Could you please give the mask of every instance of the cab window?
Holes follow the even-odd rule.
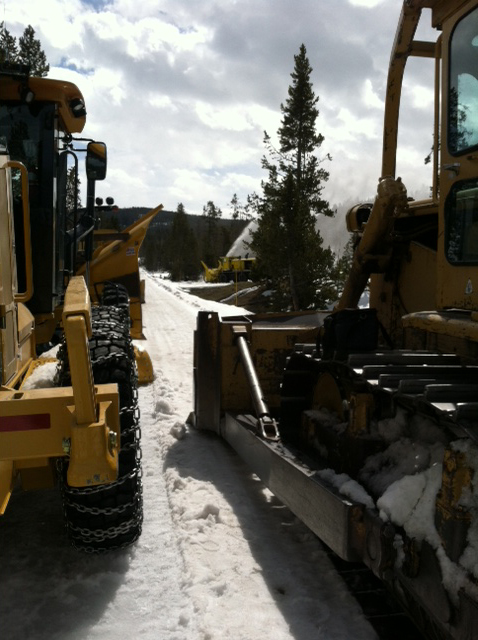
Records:
[[[455,27],[450,42],[450,66],[449,89],[448,118],[448,149],[452,155],[458,155],[478,146],[478,9],[475,9],[464,17]]]

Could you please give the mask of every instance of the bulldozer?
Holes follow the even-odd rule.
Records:
[[[131,545],[141,534],[143,513],[141,481],[139,412],[137,398],[137,370],[131,334],[140,337],[142,315],[130,313],[129,283],[133,301],[139,303],[140,289],[137,254],[148,225],[161,206],[140,222],[95,250],[95,184],[106,177],[107,151],[105,143],[79,137],[86,123],[86,107],[79,88],[71,82],[30,76],[28,67],[6,63],[0,69],[0,375],[0,515],[4,514],[15,491],[49,488],[59,485],[67,533],[74,547],[90,553],[99,553]],[[67,206],[68,165],[74,166],[74,182],[78,184],[79,154],[85,154],[87,201],[85,209]]]
[[[222,318],[215,312],[199,312],[194,342],[194,426],[215,432],[230,444],[260,479],[342,561],[363,564],[374,573],[428,638],[472,639],[478,628],[478,242],[478,220],[478,2],[474,0],[404,0],[391,53],[386,90],[381,173],[374,201],[351,208],[346,217],[347,229],[358,237],[351,268],[343,292],[333,310],[253,315]],[[413,200],[408,196],[405,176],[396,176],[399,117],[407,62],[427,60],[435,95],[432,162],[433,182],[429,199]],[[417,27],[429,15],[435,39],[417,40]],[[359,308],[359,299],[368,286],[369,307]]]

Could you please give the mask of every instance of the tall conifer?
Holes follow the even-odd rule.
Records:
[[[2,21],[0,24],[0,62],[12,63],[17,61],[18,53],[18,48],[16,38],[7,30],[4,22]]]
[[[324,305],[327,301],[325,291],[333,264],[333,257],[330,250],[322,248],[323,241],[316,227],[316,214],[333,215],[328,203],[322,196],[323,187],[329,176],[316,154],[324,139],[322,135],[316,132],[316,123],[319,113],[317,106],[319,98],[315,96],[310,78],[312,70],[303,43],[298,55],[294,56],[295,64],[286,102],[280,106],[283,117],[278,131],[279,149],[274,148],[267,133],[264,139],[268,154],[261,163],[268,173],[268,179],[262,183],[263,195],[257,199],[258,226],[250,246],[257,256],[262,272],[271,278],[277,291],[281,291],[283,300],[278,304],[283,307],[285,299],[294,310]]]
[[[41,46],[40,40],[35,37],[35,31],[31,25],[25,28],[23,35],[19,39],[18,61],[22,63],[30,66],[30,73],[32,76],[43,77],[47,76],[50,67],[47,61],[46,56]]]
[[[200,262],[198,256],[197,242],[193,232],[189,225],[184,205],[179,203],[173,219],[171,230],[171,234],[168,245],[171,277],[174,282],[197,277],[200,271]]]
[[[50,68],[47,62],[46,56],[41,46],[40,40],[35,37],[35,29],[30,25],[24,29],[23,35],[19,38],[18,43],[16,39],[6,28],[4,22],[0,22],[0,62],[19,63],[30,66],[30,76],[46,77]]]

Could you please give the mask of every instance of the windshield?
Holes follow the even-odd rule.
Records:
[[[458,23],[453,32],[450,43],[450,67],[449,90],[448,130],[448,147],[451,154],[458,155],[478,145],[478,8],[467,15]]]
[[[12,160],[20,161],[27,167],[29,179],[31,207],[40,204],[41,191],[52,179],[50,165],[53,152],[53,136],[54,106],[37,103],[30,105],[6,102],[0,106],[0,137],[6,139],[8,152]]]
[[[8,152],[11,159],[22,162],[28,170],[30,214],[30,235],[32,243],[32,253],[34,288],[34,294],[28,306],[35,313],[52,313],[55,292],[59,290],[60,257],[59,252],[60,230],[57,220],[56,202],[57,198],[57,171],[58,164],[57,153],[56,108],[54,103],[35,102],[28,104],[7,101],[0,104],[0,139],[6,139]],[[20,183],[20,174],[18,170],[12,170],[13,196],[13,208],[18,279],[20,290],[24,290],[25,272],[25,264],[23,218]]]

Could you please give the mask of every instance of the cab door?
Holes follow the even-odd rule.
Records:
[[[1,383],[6,384],[16,374],[17,353],[18,349],[17,339],[16,305],[14,300],[15,286],[15,272],[12,240],[13,236],[11,198],[11,185],[10,170],[4,166],[8,159],[7,155],[0,155],[0,330],[1,352]]]
[[[438,243],[437,280],[437,308],[455,308],[478,310],[478,4],[475,0],[467,3],[443,25],[442,106],[439,186],[440,192],[440,223]]]

